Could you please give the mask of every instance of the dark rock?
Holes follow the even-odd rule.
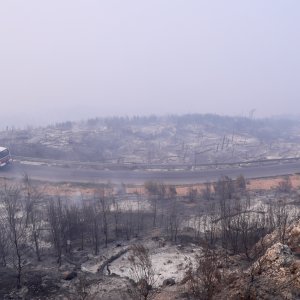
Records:
[[[77,278],[77,272],[73,271],[71,272],[65,272],[63,278],[65,280],[71,280],[75,278],[76,276]]]
[[[168,278],[163,281],[163,286],[171,286],[175,285],[175,280],[172,278]]]

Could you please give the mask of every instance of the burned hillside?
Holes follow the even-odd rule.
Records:
[[[182,115],[184,116],[148,117],[123,118],[119,117],[102,119],[98,118],[80,122],[66,122],[46,127],[22,129],[22,130],[8,128],[0,133],[0,139],[2,144],[9,147],[15,156],[88,162],[141,165],[145,167],[149,165],[187,165],[195,167],[199,164],[232,162],[283,158],[298,157],[300,149],[299,142],[299,132],[300,124],[296,121],[280,119],[253,119],[238,117],[226,117],[214,115]]]
[[[3,180],[1,186],[1,226],[0,243],[1,279],[0,294],[5,299],[20,297],[24,299],[95,299],[180,299],[225,299],[260,299],[295,299],[299,293],[298,273],[299,237],[299,187],[293,186],[289,177],[282,178],[272,190],[249,190],[247,181],[241,176],[235,180],[225,176],[215,183],[202,184],[201,189],[187,188],[185,193],[181,192],[182,187],[166,185],[158,182],[146,182],[143,187],[110,184],[104,185],[68,186],[68,192],[61,189],[59,185],[51,187],[25,176],[21,182]]]

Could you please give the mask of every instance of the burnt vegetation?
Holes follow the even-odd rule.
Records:
[[[264,254],[274,243],[289,244],[293,251],[297,251],[297,240],[291,240],[291,224],[297,220],[299,191],[293,189],[289,178],[281,180],[271,194],[263,197],[264,201],[256,201],[261,195],[248,191],[246,179],[242,175],[234,180],[226,176],[221,178],[215,183],[206,183],[201,187],[191,187],[184,195],[177,192],[177,187],[157,182],[145,182],[144,192],[138,191],[128,194],[125,186],[117,189],[111,185],[94,187],[92,195],[81,195],[75,201],[61,194],[49,195],[39,184],[33,183],[27,175],[20,183],[5,182],[1,187],[0,198],[1,203],[0,240],[1,284],[0,291],[2,296],[27,290],[26,299],[34,299],[42,296],[53,300],[60,292],[72,299],[76,299],[73,293],[80,290],[84,299],[90,299],[91,295],[90,284],[97,284],[102,276],[111,276],[110,263],[127,252],[131,253],[128,259],[132,274],[128,283],[127,299],[151,299],[160,293],[161,287],[156,283],[157,275],[153,267],[149,250],[143,243],[147,237],[152,237],[162,247],[167,243],[180,246],[195,245],[203,250],[195,256],[194,263],[187,268],[180,288],[187,287],[186,292],[182,294],[183,298],[188,295],[189,299],[219,299],[224,291],[228,292],[229,279],[236,281],[231,272],[233,267],[249,285],[248,294],[258,293],[259,287],[255,285],[255,278],[264,272]],[[91,255],[98,257],[112,247],[121,247],[119,251],[108,257],[98,269],[99,278],[90,279],[87,273],[82,270],[82,264],[88,260]],[[62,279],[74,282],[73,290],[60,290]],[[286,288],[272,291],[279,299]],[[253,265],[249,281],[244,270]],[[5,285],[8,276],[13,285]],[[232,266],[233,257],[240,257]],[[124,244],[133,246],[123,248]],[[298,274],[297,267],[293,274]],[[148,203],[147,208],[142,203]],[[47,268],[48,274],[43,274]]]
[[[180,116],[120,117],[90,119],[82,122],[65,122],[42,128],[32,128],[22,129],[8,128],[0,133],[2,144],[8,146],[15,156],[74,161],[114,164],[136,167],[140,164],[145,167],[158,164],[170,165],[174,164],[187,165],[196,167],[202,164],[266,159],[270,157],[282,158],[297,156],[299,138],[297,131],[300,125],[298,121],[282,119],[257,119],[242,117],[229,117],[214,115],[204,115],[193,114]]]
[[[138,188],[110,184],[98,185],[90,184],[74,187],[81,190],[88,189],[89,193],[80,193],[74,198],[61,192],[58,188],[50,193],[42,183],[34,182],[26,174],[21,181],[3,181],[0,190],[0,298],[17,299],[56,299],[63,297],[70,299],[161,299],[163,292],[174,292],[177,298],[188,299],[294,299],[299,293],[300,287],[296,279],[300,272],[298,261],[300,254],[299,191],[295,189],[289,176],[281,179],[271,191],[251,191],[243,174],[234,179],[224,175],[215,182],[207,182],[201,185],[177,186],[151,181]],[[274,119],[233,118],[214,115],[186,115],[165,117],[97,118],[79,122],[67,122],[53,125],[46,128],[8,129],[0,133],[1,141],[9,147],[14,156],[37,159],[60,160],[66,168],[72,161],[85,162],[84,167],[97,168],[140,168],[191,169],[223,166],[224,173],[229,163],[260,163],[264,160],[296,157],[299,151],[298,121]],[[153,257],[159,253],[175,250],[175,260],[184,255],[183,261],[161,260],[158,264],[172,267],[176,262],[180,276],[164,278]],[[114,264],[119,258],[130,272],[116,269]]]

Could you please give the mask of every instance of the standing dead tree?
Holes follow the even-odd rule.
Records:
[[[135,287],[134,291],[135,295],[135,299],[150,299],[154,294],[153,284],[155,283],[154,272],[152,265],[151,258],[150,260],[149,250],[140,244],[136,244],[131,247],[132,254],[129,256],[130,268],[132,277],[135,283]]]
[[[6,267],[7,263],[7,257],[9,253],[9,248],[8,235],[8,231],[5,220],[2,219],[4,218],[3,214],[1,214],[0,221],[0,252],[1,266]]]
[[[26,222],[26,226],[30,225],[31,238],[34,244],[35,251],[38,261],[41,261],[40,246],[40,233],[42,229],[42,225],[43,213],[40,206],[42,197],[42,193],[39,192],[32,184],[30,179],[26,173],[24,177],[25,199],[25,204]]]
[[[109,225],[110,209],[109,196],[108,198],[105,194],[105,190],[103,189],[101,189],[96,192],[95,197],[98,201],[99,206],[101,215],[102,224],[102,228],[105,240],[105,246],[106,248],[108,244],[109,230]]]
[[[209,182],[205,182],[204,184],[204,188],[201,192],[201,194],[203,199],[208,201],[212,199],[213,197],[213,193],[212,184]]]
[[[97,255],[99,254],[100,238],[100,219],[99,214],[96,203],[94,202],[91,204],[85,204],[83,207],[83,219],[86,220],[87,224],[86,223],[87,232],[88,232],[91,239],[94,250],[94,254]]]
[[[278,181],[277,189],[276,187],[277,191],[277,192],[282,193],[286,193],[288,194],[292,192],[293,187],[290,177],[285,177],[284,179],[279,182]]]
[[[212,299],[214,294],[217,292],[217,288],[221,281],[221,274],[218,268],[219,261],[215,251],[206,248],[203,255],[196,255],[196,267],[194,270],[192,267],[187,271],[185,279],[184,279],[188,284],[189,293],[191,293],[195,299],[203,299],[208,300]]]
[[[121,209],[119,204],[115,197],[113,197],[112,200],[112,211],[114,222],[114,230],[115,238],[117,239],[119,237],[120,231],[121,213]]]
[[[63,235],[62,213],[62,209],[61,198],[57,196],[57,199],[50,199],[48,205],[48,217],[51,233],[53,244],[56,252],[57,258],[57,262],[60,266],[62,262]]]
[[[26,217],[24,213],[24,209],[23,204],[20,187],[18,186],[11,186],[9,187],[5,185],[1,193],[1,201],[4,208],[4,218],[6,221],[8,241],[9,243],[9,258],[10,262],[17,272],[17,287],[20,288],[21,286],[22,272],[24,265],[24,256],[28,248],[27,245],[26,222]]]
[[[208,246],[212,248],[214,247],[217,240],[218,233],[218,228],[216,222],[217,217],[218,219],[217,209],[215,203],[210,203],[207,213],[205,214],[199,212],[199,218],[202,219],[202,224],[203,228],[205,241]],[[198,230],[197,236],[199,237],[200,235],[201,229],[201,225]]]
[[[167,216],[167,230],[169,234],[171,241],[177,242],[178,233],[180,225],[180,218],[178,206],[176,202],[177,201],[174,201]]]
[[[166,187],[163,183],[159,183],[150,181],[144,183],[145,188],[148,193],[150,198],[153,216],[153,227],[156,227],[157,223],[158,203],[159,200],[164,200],[166,197],[166,191],[167,193]]]
[[[274,209],[274,211],[276,219],[276,227],[278,231],[278,235],[281,242],[284,244],[286,239],[286,232],[288,224],[289,218],[289,213],[286,200],[285,199],[281,200],[281,199],[275,204]]]

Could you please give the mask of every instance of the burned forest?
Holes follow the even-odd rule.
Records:
[[[3,299],[74,299],[225,299],[256,299],[265,298],[284,299],[295,299],[299,290],[298,278],[300,270],[298,261],[300,236],[299,210],[300,188],[295,185],[295,178],[283,177],[269,190],[253,189],[250,183],[241,175],[235,179],[225,176],[215,182],[192,186],[167,185],[161,182],[147,182],[142,186],[132,186],[108,184],[100,185],[52,185],[34,181],[26,174],[20,181],[1,180],[1,232],[0,236],[1,284],[0,294]]]

